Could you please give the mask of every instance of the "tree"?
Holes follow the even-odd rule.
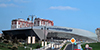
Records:
[[[0,37],[0,43],[2,41],[2,37]]]
[[[15,37],[14,41],[13,39],[13,43],[19,44],[17,43],[19,43],[17,39],[17,37]]]

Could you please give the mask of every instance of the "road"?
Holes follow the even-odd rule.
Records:
[[[49,48],[46,50],[58,50],[60,48],[55,48],[53,49]]]
[[[72,44],[69,44],[66,48],[65,50],[72,50]],[[77,49],[77,45],[74,45],[73,43],[73,48]]]
[[[62,43],[58,41],[54,41],[52,42],[56,44],[53,45],[60,45]],[[46,50],[58,50],[60,48],[53,48],[55,49],[49,48]]]

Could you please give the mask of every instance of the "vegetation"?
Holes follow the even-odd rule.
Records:
[[[66,44],[60,49],[63,50],[64,49],[67,44]]]
[[[31,44],[19,44],[13,43],[15,44],[4,43],[0,43],[0,49],[5,50],[29,50],[31,45]],[[42,47],[41,44],[37,43],[33,44],[32,44],[32,48],[35,49]],[[26,47],[26,48],[25,49],[25,47]]]
[[[17,39],[15,36],[15,39],[12,39],[12,37],[8,35],[4,36],[4,38],[3,40],[1,36],[0,41],[0,50],[30,50],[30,48],[31,44],[26,44],[28,43],[23,42],[23,39]],[[32,48],[35,49],[42,47],[40,43],[40,42],[37,41],[35,44],[32,44]],[[22,42],[19,42],[20,41]]]
[[[88,44],[89,44],[89,47],[92,47],[92,50],[100,50],[100,43],[87,43],[82,45],[83,50],[85,50],[85,45]]]

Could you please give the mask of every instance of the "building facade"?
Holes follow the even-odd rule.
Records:
[[[53,21],[44,19],[39,18],[35,18],[34,22],[34,26],[54,26],[54,25]]]
[[[53,26],[54,25],[53,21],[44,19],[36,18],[35,19],[33,24],[33,22],[29,20],[25,21],[24,19],[16,19],[12,20],[11,27],[11,29],[20,28],[28,27],[35,26]]]
[[[2,37],[2,34],[0,32],[0,37]]]
[[[62,39],[71,39],[72,37],[76,39],[78,41],[82,41],[87,42],[85,41],[92,42],[96,42],[97,40],[97,35],[96,34],[89,31],[75,28],[64,27],[54,26],[47,26],[45,27],[49,29],[47,31],[46,29],[44,33],[44,30],[40,29],[44,27],[45,26],[34,26],[33,29],[29,27],[30,28],[21,28],[17,29],[5,30],[2,31],[4,35],[11,35],[9,34],[13,33],[13,38],[16,37],[19,39],[23,38],[21,39],[27,39],[29,35],[30,37],[31,35],[34,36],[39,40],[48,39],[48,40],[52,38],[55,39],[59,39],[57,40]],[[45,34],[45,39],[44,37]]]
[[[100,42],[100,28],[97,28],[96,30],[97,38],[98,42]]]
[[[29,20],[25,21],[24,19],[14,19],[13,21],[12,19],[11,28],[11,29],[20,28],[26,27],[30,27],[34,25],[31,20],[30,22]]]

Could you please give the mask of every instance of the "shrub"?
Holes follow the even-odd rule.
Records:
[[[12,49],[12,47],[10,46],[8,46],[8,49]]]
[[[9,43],[9,41],[5,40],[4,39],[4,43]]]
[[[15,44],[12,46],[12,50],[18,50],[17,44]]]
[[[13,47],[12,50],[18,50],[18,47]]]
[[[36,48],[40,48],[42,46],[38,45],[37,46]]]
[[[5,47],[3,45],[0,47]]]
[[[21,44],[18,46],[23,47],[23,45]]]
[[[24,46],[27,46],[27,44],[24,44]]]

